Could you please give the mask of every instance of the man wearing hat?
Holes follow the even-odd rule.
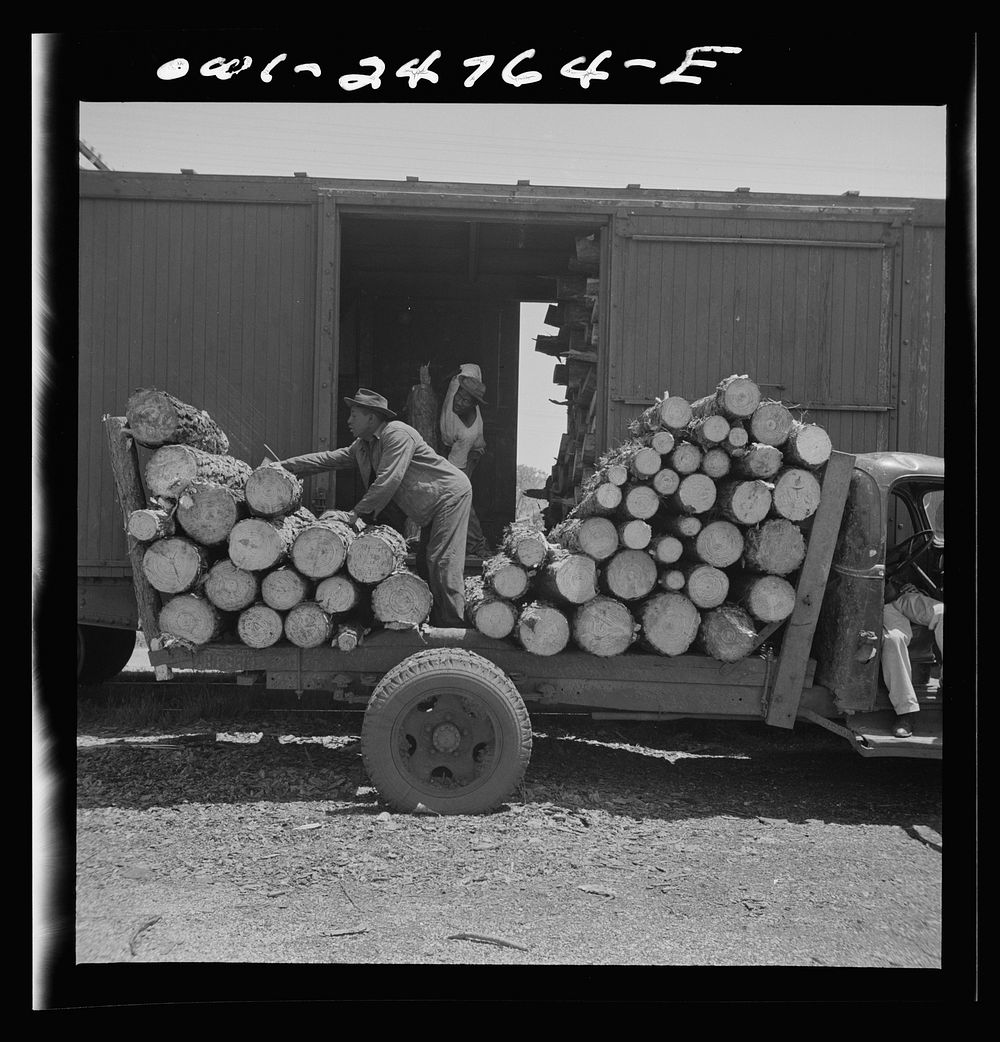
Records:
[[[464,627],[464,569],[467,533],[472,497],[471,483],[463,472],[432,449],[414,427],[396,419],[385,398],[368,388],[360,388],[355,397],[343,399],[351,406],[348,427],[355,440],[348,447],[299,456],[280,461],[281,466],[295,475],[306,475],[332,469],[358,468],[368,490],[348,514],[350,522],[379,513],[392,499],[419,526],[427,528],[427,556],[428,578],[433,596],[432,624],[442,627]]]
[[[479,407],[487,404],[485,397],[486,385],[482,380],[479,365],[464,363],[450,382],[442,409],[440,424],[442,443],[450,448],[448,459],[471,479],[475,468],[485,452],[486,445],[483,435],[483,423]],[[469,515],[467,553],[484,557],[492,556],[493,552],[485,537],[474,508]]]

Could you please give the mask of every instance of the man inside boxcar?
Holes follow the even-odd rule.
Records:
[[[348,427],[355,440],[347,447],[280,460],[280,465],[295,475],[306,475],[332,469],[358,468],[367,491],[348,514],[349,522],[375,517],[392,499],[417,525],[427,528],[426,546],[428,578],[433,598],[431,624],[442,627],[464,627],[464,570],[467,534],[473,490],[466,474],[432,449],[414,427],[396,419],[385,397],[367,388],[360,388],[355,397],[343,399],[351,406]]]

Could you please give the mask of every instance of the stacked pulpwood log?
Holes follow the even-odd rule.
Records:
[[[597,365],[600,349],[599,270],[599,236],[595,234],[575,237],[575,251],[568,263],[568,274],[556,278],[556,301],[547,311],[545,321],[559,330],[555,336],[538,336],[535,350],[559,360],[554,368],[553,383],[566,389],[567,425],[547,487],[549,505],[547,516],[550,523],[562,518],[578,501],[581,486],[594,471],[596,442]]]
[[[154,449],[144,473],[149,506],[131,512],[127,522],[128,532],[145,545],[141,568],[147,580],[161,595],[160,628],[163,636],[196,646],[233,633],[246,645],[261,649],[284,639],[302,648],[330,645],[351,651],[374,626],[396,629],[419,625],[430,615],[431,597],[427,583],[405,568],[406,544],[398,532],[386,526],[351,526],[345,513],[330,510],[317,517],[301,505],[302,481],[275,463],[256,468],[228,454],[228,439],[208,414],[156,390],[141,390],[128,400],[127,423],[138,443]]]
[[[597,655],[621,654],[633,644],[668,656],[700,651],[726,662],[745,657],[792,613],[795,601],[794,578],[805,557],[809,521],[820,504],[821,472],[833,449],[823,428],[796,420],[787,405],[762,399],[758,385],[747,376],[734,375],[722,380],[711,394],[694,401],[666,394],[631,423],[629,440],[603,454],[574,508],[544,536],[549,548],[542,560],[518,561],[514,531],[506,535],[503,554],[485,563],[482,576],[470,583],[468,621],[492,637],[511,637],[536,654],[556,654],[570,643]]]

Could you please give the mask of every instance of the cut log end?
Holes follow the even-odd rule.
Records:
[[[308,598],[311,591],[311,582],[293,568],[285,566],[268,573],[261,582],[260,592],[262,600],[269,606],[278,611],[287,611]]]
[[[237,621],[237,634],[242,643],[250,647],[259,648],[269,647],[278,642],[283,634],[283,618],[276,610],[264,604],[255,604],[242,611]]]
[[[221,631],[223,618],[218,609],[205,598],[193,593],[184,593],[172,598],[164,605],[159,614],[159,627],[162,634],[172,636],[195,645],[203,645],[216,638]]]
[[[549,656],[557,654],[566,648],[570,638],[570,624],[565,614],[554,606],[534,601],[522,610],[515,628],[515,637],[528,652],[541,656]]]
[[[597,656],[606,657],[623,653],[635,639],[637,627],[631,612],[622,602],[610,597],[598,596],[579,607],[573,615],[572,635],[575,642],[581,649]]]
[[[213,565],[209,571],[204,584],[204,595],[220,610],[232,612],[245,609],[256,601],[259,591],[259,583],[256,575],[241,569],[228,560],[222,560]]]
[[[388,629],[409,628],[422,624],[429,616],[432,604],[431,593],[428,584],[419,576],[409,571],[400,571],[388,577],[376,586],[372,595],[372,606],[375,617]]]
[[[361,592],[358,586],[349,576],[342,574],[335,574],[324,579],[317,584],[314,596],[315,601],[327,612],[334,615],[347,613],[355,609],[361,601]]]
[[[652,591],[657,581],[658,571],[656,563],[648,553],[642,550],[621,549],[605,565],[601,577],[602,585],[609,594],[624,601],[634,601],[642,598]]]
[[[255,515],[268,518],[280,517],[295,510],[300,506],[303,487],[302,482],[291,473],[276,465],[264,465],[253,471],[247,479],[244,491],[248,508]]]
[[[313,648],[329,643],[332,634],[333,622],[330,615],[314,602],[303,602],[291,609],[284,618],[284,634],[290,642],[301,648]]]
[[[800,522],[812,516],[818,508],[821,494],[821,486],[815,475],[808,470],[800,468],[787,468],[781,472],[775,480],[772,496],[774,514],[794,522]]]
[[[143,554],[142,569],[153,588],[164,593],[179,593],[191,590],[204,573],[208,562],[203,548],[183,537],[169,537],[152,542]]]
[[[724,605],[704,613],[699,633],[699,639],[706,652],[712,657],[725,662],[737,661],[749,655],[756,640],[756,630],[752,619],[748,613],[742,609],[731,605]]]
[[[680,593],[664,592],[649,598],[640,609],[639,617],[643,644],[653,650],[665,655],[674,656],[685,653],[692,645],[698,633],[700,614],[695,606],[687,597]]]

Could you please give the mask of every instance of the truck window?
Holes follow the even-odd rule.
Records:
[[[944,490],[940,489],[925,493],[922,501],[923,507],[930,526],[935,531],[935,542],[944,545]]]

